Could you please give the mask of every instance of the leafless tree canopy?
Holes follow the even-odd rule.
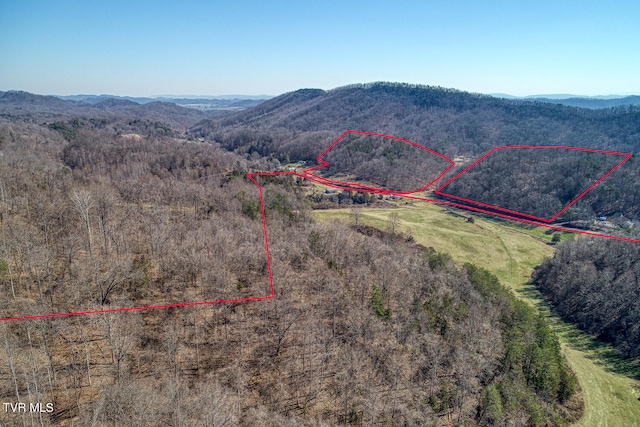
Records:
[[[9,425],[149,426],[234,425],[268,426],[381,425],[541,425],[577,415],[574,382],[545,323],[523,307],[486,272],[453,264],[448,256],[413,244],[397,232],[398,218],[391,218],[389,232],[373,231],[361,225],[354,211],[355,224],[317,224],[309,210],[306,183],[287,176],[261,180],[276,289],[274,300],[172,309],[114,313],[0,323],[0,394],[4,402],[54,402],[55,412],[10,415]],[[173,134],[145,133],[142,124],[116,122],[105,125],[87,118],[66,122],[72,132],[26,121],[0,123],[0,316],[11,316],[261,296],[270,293],[258,188],[244,177],[248,170],[273,170],[281,164],[276,158],[250,153],[231,153],[217,145]],[[325,133],[307,135],[310,141],[323,140]],[[541,379],[543,368],[555,374]],[[117,130],[125,125],[131,134]]]

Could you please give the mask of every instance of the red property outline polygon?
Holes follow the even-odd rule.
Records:
[[[410,199],[477,212],[515,221],[559,231],[606,238],[635,243],[640,243],[640,239],[635,239],[589,231],[571,229],[564,227],[522,218],[444,200],[431,199],[410,193],[397,192],[371,187],[356,185],[352,187],[343,183],[320,177],[309,172],[329,164],[320,158],[339,141],[336,141],[317,158],[321,166],[308,169],[302,173],[292,172],[268,172],[248,173],[246,177],[258,187],[265,244],[269,277],[269,285],[270,293],[264,296],[227,299],[158,305],[153,305],[96,310],[21,316],[0,318],[0,321],[5,321],[67,317],[71,316],[146,310],[221,304],[226,303],[239,303],[251,301],[261,301],[275,298],[275,291],[269,246],[265,208],[262,187],[254,177],[263,176],[291,175],[300,177],[320,184],[339,189],[349,189],[359,192],[373,192],[399,196]],[[425,148],[428,151],[448,160],[445,156]],[[363,132],[361,133],[377,136],[387,136]],[[614,153],[622,155],[632,156],[626,153]],[[618,164],[607,176],[620,166]],[[347,131],[341,138],[348,132],[361,132],[355,131]],[[443,173],[437,178],[439,179],[445,174]],[[596,152],[603,150],[592,150]],[[588,151],[591,149],[582,149]]]
[[[402,138],[384,134],[367,132],[355,130],[347,130],[335,141],[319,155],[316,160],[320,165],[304,170],[304,174],[312,177],[315,182],[321,183],[326,182],[328,186],[343,189],[352,189],[356,191],[363,190],[375,194],[392,194],[397,196],[412,194],[424,191],[439,180],[455,166],[455,162],[442,154],[409,140]],[[350,182],[335,181],[327,178],[322,177],[313,173],[314,171],[327,167],[330,163],[322,158],[349,134],[365,135],[379,137],[396,140],[406,143],[423,150],[443,159],[449,163],[449,166],[434,179],[422,188],[411,191],[401,191],[369,186]]]
[[[588,193],[632,157],[632,154],[626,153],[594,149],[564,146],[529,146],[502,146],[494,148],[474,162],[444,184],[434,191],[434,193],[441,196],[458,200],[484,207],[497,210],[543,222],[550,223],[556,219]],[[441,191],[446,187],[466,173],[483,160],[495,152],[507,149],[559,149],[597,153],[609,155],[619,155],[624,157],[624,159],[575,198],[558,212],[550,218],[543,218],[508,209],[482,202],[454,195]]]
[[[137,311],[153,309],[164,309],[178,307],[187,307],[203,305],[212,305],[226,303],[239,303],[251,301],[260,301],[275,298],[275,289],[273,283],[273,277],[267,231],[267,227],[262,187],[253,177],[265,174],[254,174],[250,173],[246,176],[258,187],[263,225],[263,230],[267,260],[267,265],[269,276],[269,286],[270,292],[268,295],[256,297],[248,297],[233,299],[223,299],[207,301],[198,301],[186,303],[175,303],[159,305],[151,305],[132,307],[126,307],[110,309],[104,309],[58,313],[52,313],[40,315],[29,315],[13,317],[4,317],[0,318],[0,322],[5,321],[66,317],[81,315],[87,315],[105,313],[111,313],[131,311]]]

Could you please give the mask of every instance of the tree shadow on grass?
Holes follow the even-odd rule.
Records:
[[[586,357],[609,372],[622,375],[632,379],[640,381],[640,359],[625,358],[621,352],[609,344],[602,341],[586,332],[579,329],[568,321],[562,319],[560,315],[555,311],[549,302],[545,300],[539,290],[531,283],[526,283],[524,287],[518,290],[517,294],[534,302],[537,309],[544,314],[556,333],[560,336],[563,342],[573,349],[584,352]]]

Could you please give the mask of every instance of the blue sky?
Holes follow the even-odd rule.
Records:
[[[305,87],[328,89],[347,84],[385,80],[443,86],[484,93],[506,93],[517,95],[568,93],[587,95],[640,94],[640,1],[619,0],[607,6],[605,1],[396,1],[215,1],[56,1],[0,0],[0,90],[16,89],[45,94],[103,93],[138,96],[173,94],[189,95],[260,94],[274,95]]]

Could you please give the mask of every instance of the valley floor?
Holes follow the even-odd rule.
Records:
[[[396,208],[358,208],[359,220],[363,224],[382,229],[386,228],[390,214],[397,213],[399,217],[400,231],[411,235],[417,243],[450,254],[455,261],[460,263],[471,262],[492,272],[520,298],[543,312],[560,338],[564,352],[582,387],[585,404],[584,416],[575,426],[586,427],[605,426],[616,427],[640,425],[640,363],[630,362],[619,357],[614,349],[602,343],[564,321],[552,312],[540,293],[529,281],[533,268],[541,263],[545,257],[552,257],[555,249],[546,243],[552,239],[541,230],[525,228],[516,224],[474,216],[473,223],[467,220],[472,214],[466,212],[454,211],[424,203],[409,204],[401,200]],[[347,209],[316,210],[317,217],[320,221],[339,220],[354,223],[353,212]]]

